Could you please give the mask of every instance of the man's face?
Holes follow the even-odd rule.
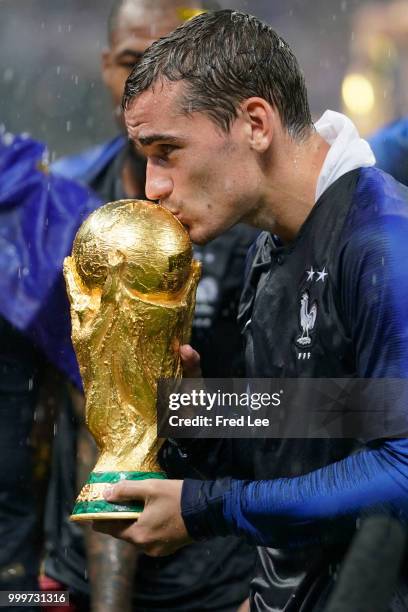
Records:
[[[104,82],[110,91],[114,107],[115,115],[123,128],[123,118],[121,110],[121,103],[125,82],[135,64],[138,62],[144,50],[156,40],[172,31],[181,23],[174,2],[170,1],[167,9],[159,6],[150,9],[146,3],[125,3],[119,13],[116,27],[111,36],[109,49],[104,50],[102,58],[102,71]]]
[[[229,133],[224,132],[203,112],[195,112],[188,116],[181,113],[179,103],[184,87],[182,82],[173,83],[163,82],[144,92],[133,101],[125,112],[125,120],[129,135],[147,159],[146,194],[149,199],[158,201],[175,215],[187,228],[193,242],[203,244],[214,238],[240,221],[250,221],[257,208],[261,175],[258,161],[248,142],[248,126],[244,118],[239,116],[234,122]]]

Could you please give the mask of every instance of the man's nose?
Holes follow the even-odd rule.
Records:
[[[146,171],[146,185],[145,187],[146,197],[151,200],[164,200],[170,196],[173,190],[173,183],[170,177],[167,176],[158,170],[153,168],[148,164]]]

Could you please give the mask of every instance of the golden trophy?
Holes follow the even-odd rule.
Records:
[[[64,260],[64,274],[71,306],[72,338],[80,368],[86,399],[86,423],[97,443],[100,453],[96,466],[79,494],[71,518],[75,521],[101,519],[135,519],[143,509],[143,504],[112,504],[103,499],[103,491],[110,484],[125,479],[166,478],[157,462],[157,453],[163,440],[157,440],[156,415],[157,384],[160,378],[182,378],[179,346],[189,340],[195,302],[195,293],[200,273],[200,264],[192,259],[192,246],[186,229],[169,211],[154,203],[137,200],[119,200],[105,205],[93,212],[80,227],[75,239],[71,256]]]

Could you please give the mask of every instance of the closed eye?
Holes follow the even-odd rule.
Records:
[[[170,144],[166,144],[160,146],[161,153],[165,155],[170,154],[170,153],[178,148],[174,145]]]
[[[152,156],[164,161],[168,161],[170,156],[173,152],[179,148],[179,147],[176,146],[171,144],[162,144],[157,147],[156,154]]]
[[[177,150],[182,149],[185,145],[184,141],[177,137],[170,135],[157,133],[158,134],[143,135],[142,133],[136,141],[137,146],[141,149],[144,155],[154,161],[163,162],[167,163],[171,155]]]
[[[115,59],[118,66],[128,69],[129,73],[134,67],[141,59],[143,54],[142,52],[136,51],[129,49],[125,49],[119,53]]]
[[[122,68],[127,70],[130,72],[132,71],[135,66],[137,62],[131,61],[125,62],[127,61],[121,61],[118,65]]]

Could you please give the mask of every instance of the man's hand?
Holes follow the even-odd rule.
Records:
[[[123,481],[106,489],[104,496],[107,501],[119,503],[136,500],[144,500],[144,510],[137,521],[116,520],[110,521],[93,521],[94,530],[122,539],[133,544],[140,550],[151,556],[164,556],[172,553],[182,546],[192,541],[187,532],[181,514],[180,501],[181,497],[182,481],[176,480],[147,479],[143,481]],[[185,377],[192,378],[201,377],[200,356],[190,345],[184,345],[179,348]]]
[[[200,355],[189,344],[185,344],[180,347],[180,354],[183,370],[184,376],[187,378],[200,378],[202,375],[200,365]]]
[[[182,481],[176,480],[147,479],[143,481],[122,481],[105,490],[104,496],[107,501],[118,503],[139,500],[144,500],[144,509],[137,521],[114,520],[110,521],[93,521],[93,529],[132,543],[140,550],[151,556],[164,556],[172,553],[182,546],[192,541],[187,532],[181,514],[180,501],[181,497]]]

